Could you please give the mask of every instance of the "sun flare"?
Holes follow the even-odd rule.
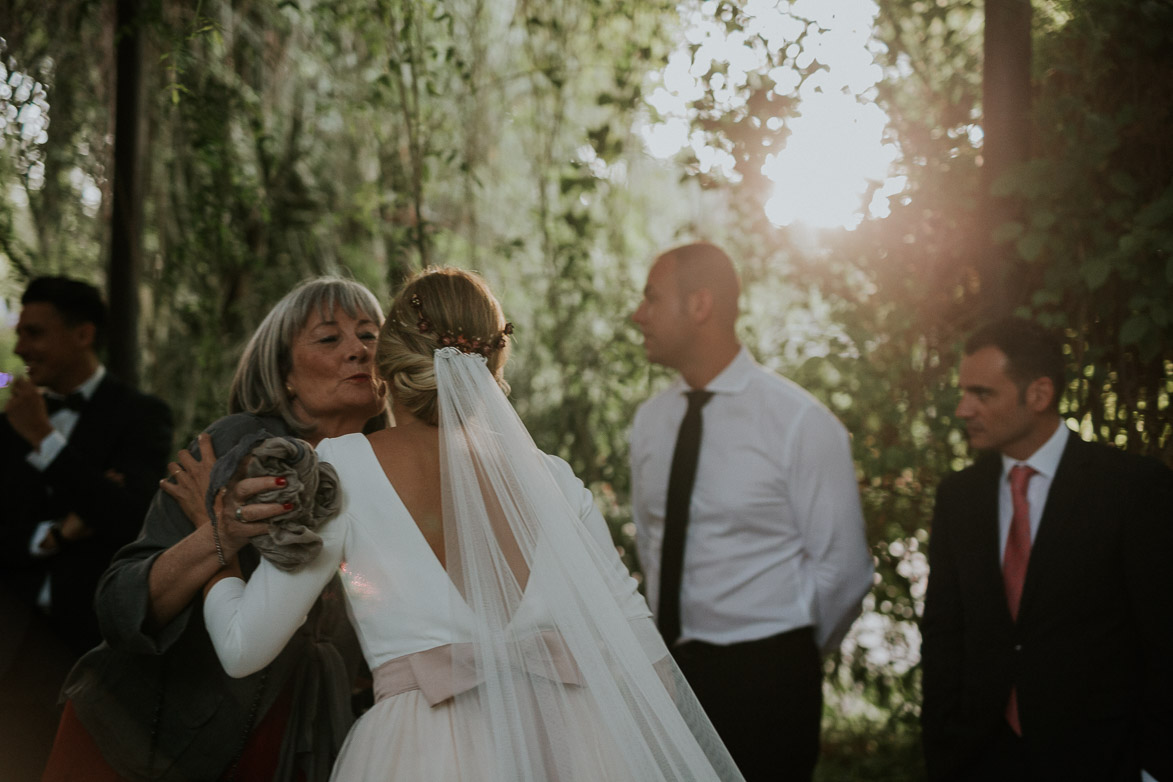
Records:
[[[687,2],[680,6],[686,27],[682,46],[671,55],[647,101],[661,119],[640,129],[646,146],[651,155],[665,160],[688,148],[694,155],[701,173],[716,173],[736,182],[733,157],[689,124],[689,104],[703,95],[702,79],[716,64],[721,68],[708,83],[714,103],[723,110],[737,110],[738,88],[746,83],[747,74],[768,67],[762,41],[773,51],[795,52],[789,67],[769,70],[775,92],[799,98],[798,114],[784,119],[762,118],[770,130],[790,132],[782,149],[767,159],[761,171],[774,186],[764,209],[769,220],[779,226],[799,224],[812,228],[856,228],[865,217],[880,218],[888,215],[888,199],[902,192],[906,179],[892,175],[898,153],[894,145],[884,142],[887,115],[874,103],[874,87],[883,74],[873,58],[877,44],[871,36],[877,11],[874,0],[795,0],[792,4],[753,0],[743,6],[753,40],[744,31],[729,32],[716,17],[718,3],[708,0],[698,6]],[[816,61],[824,67],[800,82],[799,70]],[[800,48],[794,42],[805,26],[799,19],[815,21]]]

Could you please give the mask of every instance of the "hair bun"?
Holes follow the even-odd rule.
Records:
[[[394,300],[381,332],[375,361],[377,370],[388,383],[395,401],[421,420],[432,425],[438,425],[438,407],[433,353],[441,347],[452,347],[483,356],[490,371],[505,392],[509,389],[502,376],[510,345],[511,324],[506,323],[499,304],[483,279],[474,273],[450,267],[426,269],[409,279]]]

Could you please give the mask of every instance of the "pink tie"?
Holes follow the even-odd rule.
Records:
[[[1013,512],[1003,560],[1003,576],[1008,605],[1012,619],[1017,620],[1018,613],[1031,547],[1029,503],[1027,497],[1027,489],[1030,479],[1037,471],[1027,465],[1015,465],[1009,473]],[[1016,690],[1012,688],[1006,714],[1007,721],[1016,734],[1022,735],[1017,706]]]
[[[1017,619],[1018,611],[1031,548],[1029,503],[1027,497],[1027,488],[1030,478],[1037,472],[1027,465],[1016,465],[1010,471],[1009,477],[1010,481],[1013,512],[1003,560],[1003,575],[1008,604],[1012,618]]]

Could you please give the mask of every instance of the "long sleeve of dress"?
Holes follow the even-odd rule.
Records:
[[[236,678],[247,676],[261,669],[278,655],[303,622],[324,587],[337,572],[344,550],[346,522],[345,512],[319,530],[323,540],[323,547],[318,557],[296,572],[285,572],[272,565],[268,560],[262,560],[247,583],[238,578],[224,578],[210,590],[204,601],[204,620],[215,651],[226,672]]]

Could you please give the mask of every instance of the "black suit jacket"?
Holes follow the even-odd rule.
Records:
[[[0,576],[8,588],[30,603],[34,601],[48,575],[51,601],[50,625],[80,654],[101,641],[93,605],[96,584],[116,550],[136,537],[170,453],[172,429],[170,409],[159,399],[140,393],[107,373],[81,412],[65,447],[43,473],[25,461],[30,448],[0,413],[0,543]],[[92,537],[65,545],[58,553],[42,559],[29,555],[29,541],[38,523],[63,518],[70,510],[77,513],[95,533]],[[123,476],[120,482],[106,476],[111,470]]]
[[[939,488],[931,530],[929,583],[922,625],[923,708],[921,716],[930,780],[961,780],[1005,728],[1005,709],[1012,685],[1016,690],[1024,738],[1049,780],[1135,780],[1143,767],[1162,781],[1173,778],[1173,474],[1159,462],[1083,441],[1070,433],[1031,550],[1017,622],[1011,620],[1003,585],[998,544],[998,482],[1001,476],[1001,457],[989,453],[967,469],[946,478]]]

